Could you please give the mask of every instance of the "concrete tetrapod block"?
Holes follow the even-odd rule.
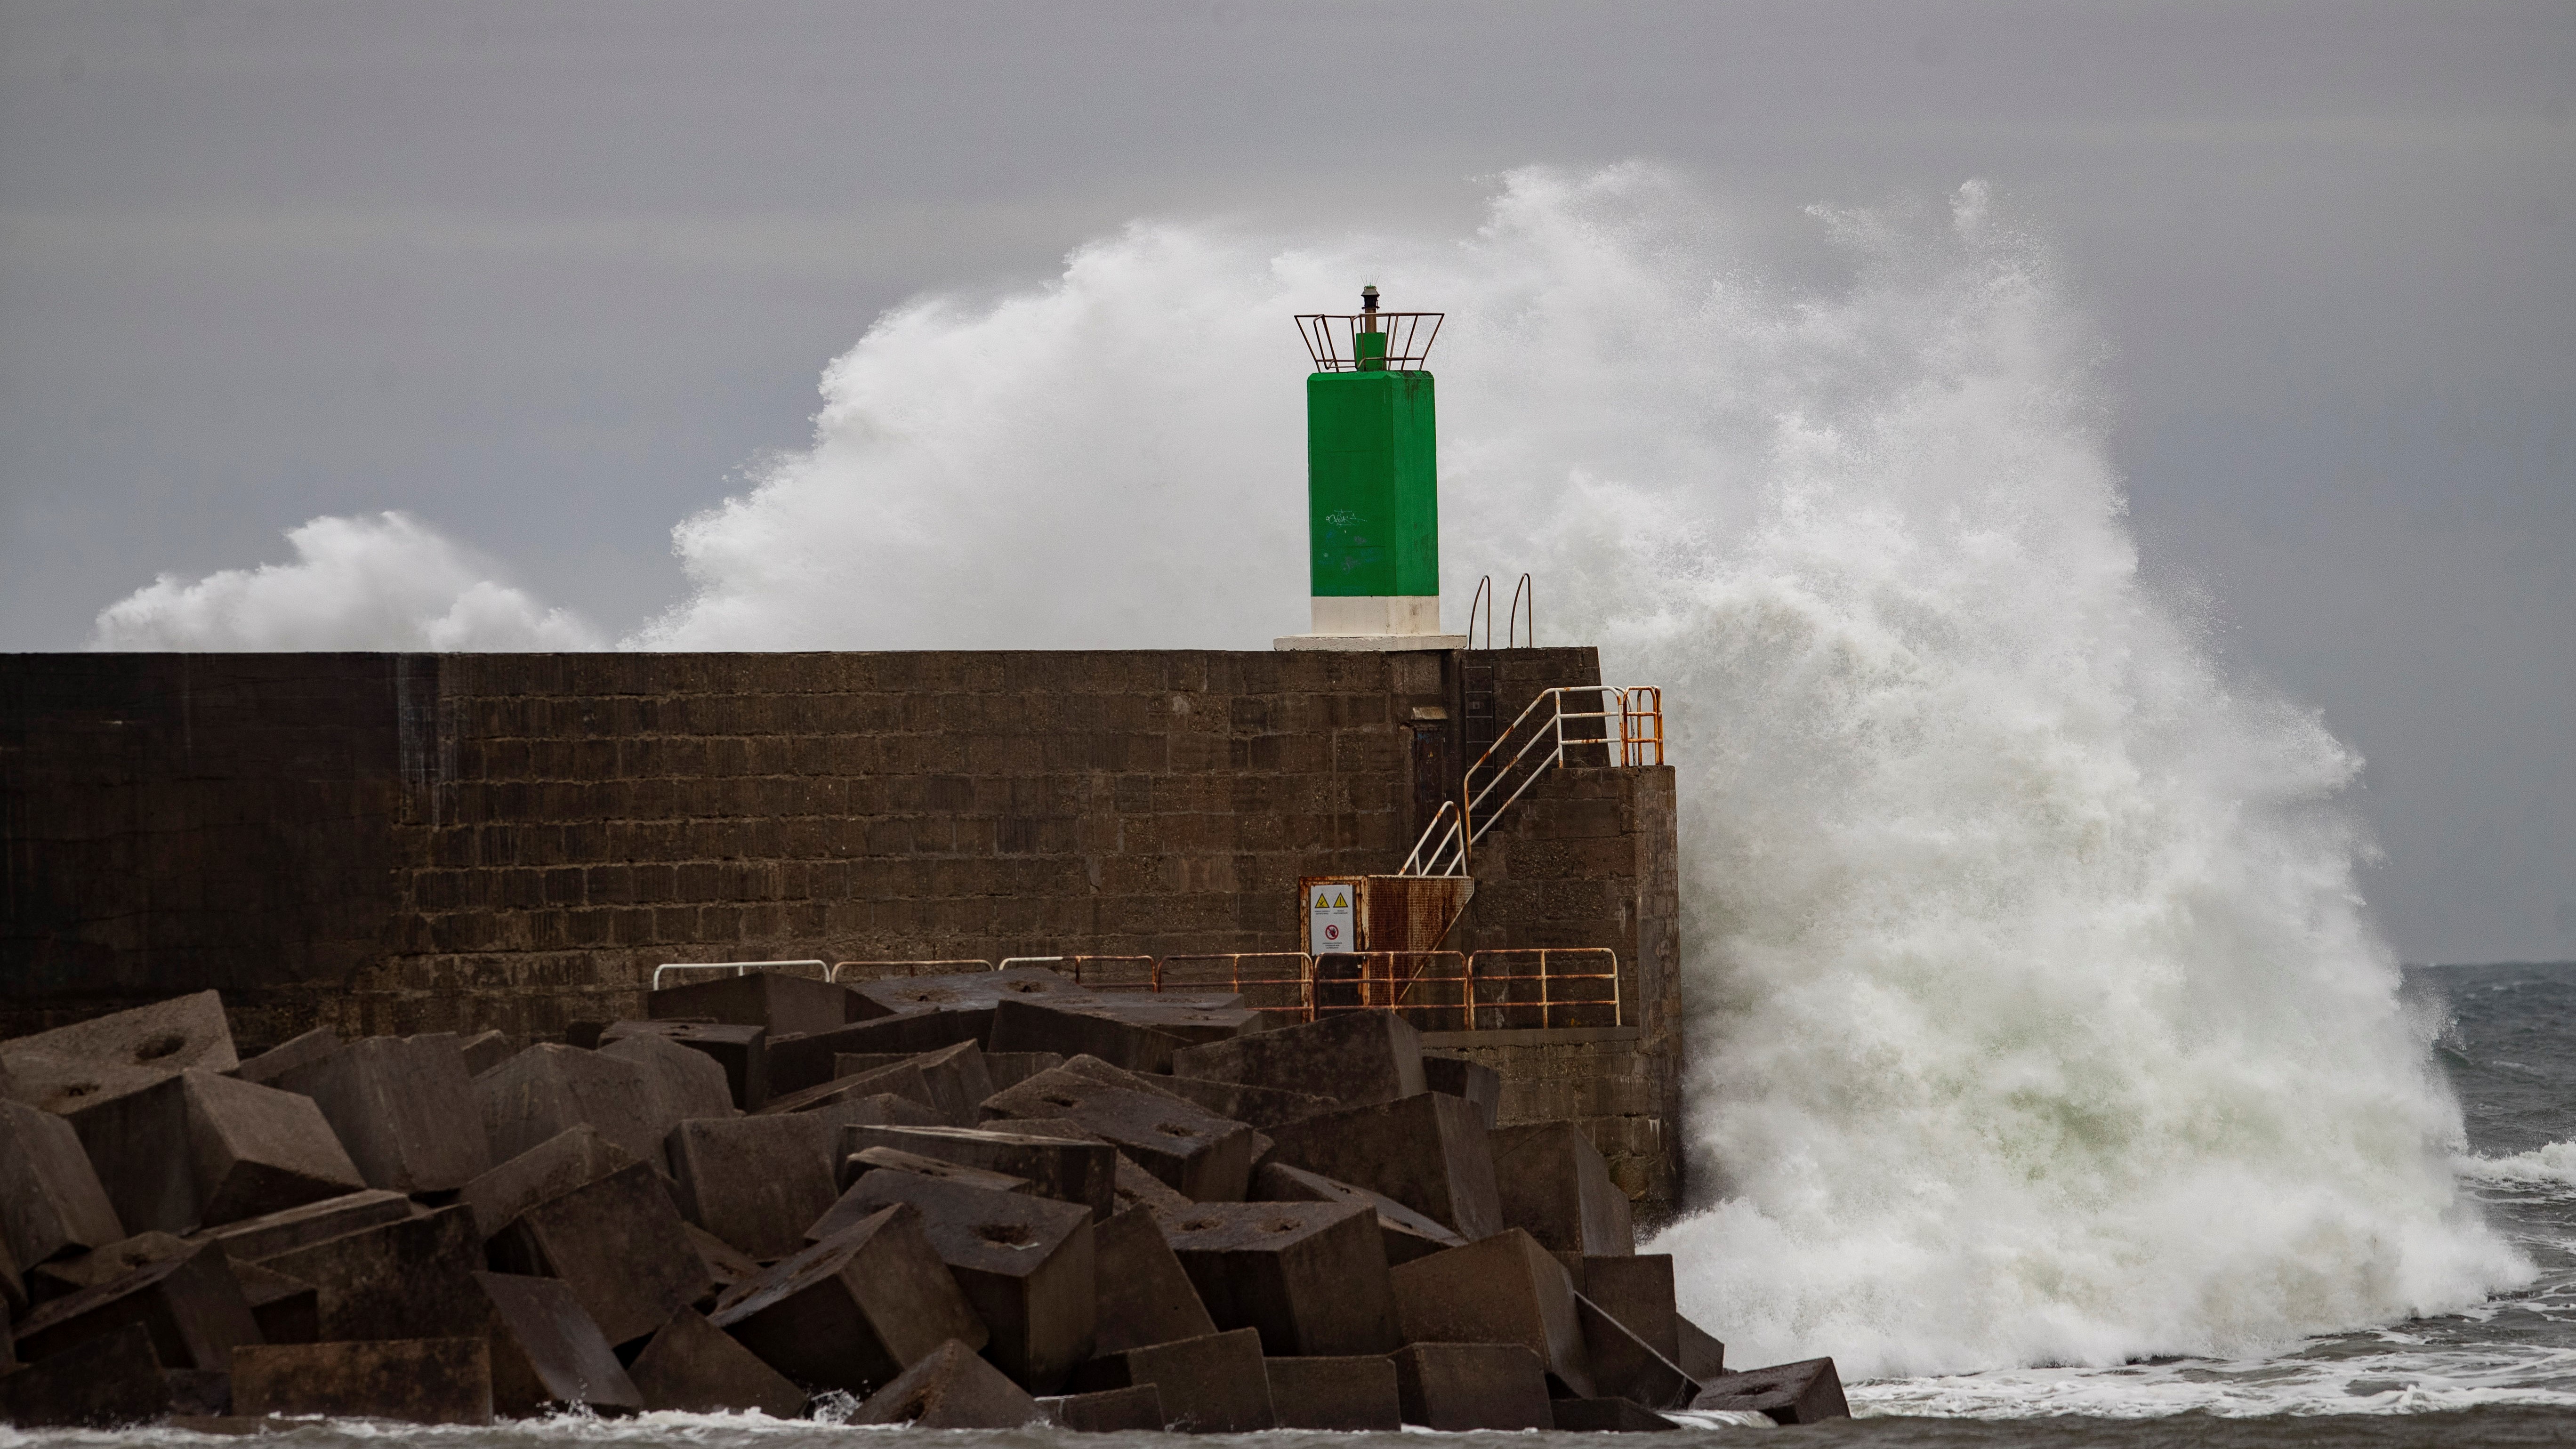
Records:
[[[1093,999],[1058,1008],[1154,1031],[1192,1045],[1235,1038],[1262,1029],[1264,1011],[1239,1005],[1211,1005],[1168,998],[1163,993],[1103,992]]]
[[[981,1045],[990,1038],[994,1010],[989,1004],[978,1008],[929,1010],[854,1023],[837,1030],[790,1038],[772,1035],[768,1054],[772,1097],[809,1088],[832,1078],[840,1054],[881,1054],[909,1057],[968,1041]]]
[[[1266,1357],[1385,1353],[1401,1344],[1390,1278],[1374,1214],[1366,1205],[1342,1203],[1208,1203],[1162,1220],[1161,1226],[1202,1302],[1221,1331],[1250,1327],[1259,1332]]]
[[[1158,1389],[1150,1383],[1125,1388],[1053,1397],[1040,1397],[1036,1402],[1045,1421],[1058,1429],[1074,1432],[1155,1432],[1164,1429],[1166,1420]]]
[[[255,1262],[234,1261],[230,1266],[258,1325],[262,1341],[270,1343],[316,1342],[320,1340],[319,1291],[314,1285],[271,1270]]]
[[[20,1101],[63,1114],[153,1082],[173,1072],[192,1069],[221,1074],[240,1065],[217,991],[208,990],[1,1042],[0,1059],[10,1077],[10,1094]]]
[[[1426,1054],[1422,1059],[1426,1089],[1462,1098],[1476,1107],[1486,1127],[1490,1130],[1498,1125],[1503,1079],[1494,1068],[1460,1058]]]
[[[1517,1343],[1539,1356],[1544,1368],[1577,1397],[1596,1397],[1573,1291],[1563,1267],[1523,1230],[1512,1229],[1486,1239],[1410,1262],[1391,1271],[1399,1322],[1406,1343],[1480,1344]]]
[[[603,1045],[596,1053],[603,1058],[632,1062],[644,1071],[656,1121],[664,1133],[682,1121],[701,1119],[728,1119],[738,1114],[723,1066],[713,1058],[659,1035],[636,1035]]]
[[[827,1104],[811,1108],[804,1114],[839,1127],[856,1125],[869,1126],[908,1126],[931,1127],[950,1125],[942,1113],[913,1099],[892,1093],[878,1093],[874,1095],[837,1097]]]
[[[459,1053],[465,1062],[469,1076],[477,1076],[507,1060],[516,1050],[506,1035],[498,1030],[489,1030],[459,1041]]]
[[[1628,1399],[1612,1397],[1591,1399],[1558,1399],[1551,1402],[1554,1427],[1563,1432],[1650,1432],[1679,1430],[1682,1426]]]
[[[497,1235],[511,1220],[526,1209],[639,1162],[635,1156],[585,1123],[568,1129],[500,1163],[465,1185],[459,1200],[472,1208],[479,1231],[487,1238]]]
[[[563,1282],[545,1278],[482,1273],[473,1276],[491,1310],[491,1377],[494,1412],[505,1417],[530,1417],[552,1406],[582,1406],[602,1414],[632,1413],[644,1408],[641,1395],[599,1329]]]
[[[1086,1205],[1098,1222],[1114,1212],[1117,1150],[1104,1142],[1070,1140],[1016,1130],[1005,1122],[981,1128],[844,1125],[839,1148],[845,1167],[849,1158],[871,1147],[882,1146],[971,1167],[1027,1179],[1037,1195]]]
[[[711,1320],[781,1373],[810,1388],[870,1393],[953,1337],[980,1349],[989,1333],[926,1236],[921,1212],[908,1204],[896,1204],[737,1285],[720,1299]]]
[[[1401,1400],[1393,1361],[1384,1355],[1352,1356],[1270,1357],[1264,1362],[1275,1413],[1281,1428],[1345,1431],[1394,1431],[1401,1428]]]
[[[1188,1045],[1188,1040],[1127,1021],[1084,1011],[1059,1009],[1031,1000],[1004,1000],[998,1004],[989,1043],[992,1050],[1003,1052],[1055,1051],[1070,1059],[1084,1054],[1131,1071],[1162,1073],[1170,1070],[1174,1053]]]
[[[1354,1203],[1367,1205],[1376,1215],[1387,1260],[1392,1266],[1466,1243],[1466,1239],[1448,1227],[1384,1195],[1282,1163],[1265,1163],[1254,1176],[1251,1198],[1261,1201]]]
[[[1629,1200],[1610,1178],[1605,1160],[1577,1125],[1563,1121],[1513,1125],[1496,1129],[1488,1135],[1505,1225],[1522,1228],[1551,1250],[1595,1256],[1626,1255],[1635,1250]]]
[[[1116,1184],[1116,1210],[1122,1214],[1134,1208],[1146,1208],[1159,1218],[1173,1213],[1186,1212],[1198,1205],[1121,1153],[1117,1159]]]
[[[989,1332],[984,1352],[999,1369],[1034,1391],[1053,1392],[1093,1350],[1096,1318],[1094,1232],[1088,1211],[1082,1206],[1024,1194],[1004,1193],[883,1170],[863,1175],[824,1221],[846,1220],[895,1203],[910,1203],[923,1213],[926,1237]]]
[[[1153,1087],[1192,1102],[1216,1114],[1263,1130],[1338,1109],[1340,1104],[1326,1097],[1261,1087],[1183,1077],[1166,1076],[1153,1079]]]
[[[1098,995],[1068,978],[1041,967],[1016,967],[1003,970],[922,977],[895,978],[853,984],[848,988],[887,1014],[913,1015],[958,1010],[991,1010],[1004,1001],[1093,1000]]]
[[[922,1428],[975,1429],[1007,1429],[1043,1421],[1044,1416],[1033,1397],[962,1342],[952,1340],[939,1346],[865,1401],[847,1422],[856,1425],[910,1425]]]
[[[762,1115],[781,1115],[821,1110],[840,1102],[888,1093],[916,1101],[944,1125],[959,1125],[937,1105],[933,1089],[912,1058],[906,1057],[888,1066],[857,1075],[838,1075],[798,1090],[774,1093],[760,1110]]]
[[[1690,1407],[1702,1411],[1762,1412],[1780,1424],[1809,1424],[1850,1414],[1833,1360],[1827,1357],[1717,1375],[1705,1383]]]
[[[262,1259],[261,1266],[316,1287],[320,1337],[325,1340],[390,1340],[418,1334],[425,1327],[481,1327],[485,1308],[471,1275],[485,1266],[482,1242],[469,1209],[458,1204],[419,1216],[381,1223]]]
[[[1546,1372],[1537,1355],[1518,1343],[1425,1342],[1408,1345],[1390,1356],[1397,1376],[1403,1422],[1443,1431],[1545,1429],[1554,1427]]]
[[[853,1183],[868,1171],[883,1169],[906,1172],[919,1176],[995,1191],[1029,1193],[1032,1184],[1025,1178],[970,1167],[889,1147],[878,1146],[866,1148],[850,1156],[845,1165],[845,1177]]]
[[[263,1260],[365,1228],[419,1216],[423,1211],[402,1193],[380,1189],[364,1189],[207,1229],[197,1236],[221,1246],[235,1263]]]
[[[156,1230],[183,1233],[353,1191],[366,1185],[316,1105],[303,1096],[192,1069],[68,1115],[119,1218],[130,1233]]]
[[[807,1394],[693,1309],[683,1309],[653,1335],[627,1371],[648,1412],[672,1411],[697,1413],[757,1411],[781,1420],[801,1417],[807,1405]]]
[[[1676,1312],[1675,1325],[1679,1354],[1675,1361],[1690,1377],[1704,1385],[1726,1371],[1724,1360],[1725,1345]]]
[[[51,1427],[121,1428],[159,1418],[169,1409],[169,1388],[148,1330],[140,1324],[129,1324],[0,1377],[0,1421],[24,1429]]]
[[[777,1259],[801,1251],[807,1242],[805,1229],[832,1207],[836,1194],[833,1152],[837,1129],[805,1114],[682,1121],[671,1130],[666,1149],[679,1189],[679,1202],[686,1218],[755,1259]]]
[[[602,1031],[599,1044],[603,1048],[635,1035],[654,1035],[709,1057],[724,1071],[730,1100],[737,1109],[747,1112],[759,1109],[770,1096],[767,1063],[767,1032],[764,1026],[713,1022],[644,1020],[612,1023]]]
[[[983,1060],[993,1091],[1005,1090],[1038,1073],[1062,1065],[1064,1059],[1061,1054],[1052,1052],[1029,1052],[999,1053],[985,1051]]]
[[[256,1056],[244,1060],[230,1073],[238,1079],[258,1085],[277,1085],[277,1078],[287,1072],[336,1053],[343,1045],[336,1033],[328,1027],[316,1027]]]
[[[185,1255],[200,1245],[167,1233],[153,1232],[138,1235],[91,1251],[39,1266],[25,1277],[28,1297],[38,1304],[113,1281],[150,1264]]]
[[[639,1161],[657,1162],[668,1124],[662,1123],[643,1068],[634,1063],[560,1044],[539,1043],[475,1078],[473,1083],[494,1161],[505,1162],[576,1126],[587,1125]]]
[[[234,1413],[245,1417],[318,1415],[379,1418],[422,1424],[486,1425],[493,1419],[490,1344],[482,1337],[246,1346],[235,1353],[231,1366]]]
[[[1575,1287],[1661,1356],[1679,1367],[1682,1359],[1675,1298],[1672,1256],[1665,1253],[1582,1257]]]
[[[1624,1399],[1654,1410],[1688,1408],[1701,1386],[1592,1300],[1578,1293],[1574,1302],[1596,1395]]]
[[[1276,1128],[1271,1160],[1380,1193],[1448,1227],[1472,1243],[1505,1228],[1487,1135],[1473,1107],[1460,1098],[1424,1091],[1401,1100],[1345,1109]]]
[[[86,1342],[138,1324],[148,1331],[161,1368],[217,1369],[225,1366],[235,1345],[262,1341],[253,1313],[222,1252],[194,1244],[183,1255],[149,1263],[110,1281],[37,1306],[14,1330],[14,1352],[22,1362],[38,1363]]]
[[[760,1263],[697,1225],[684,1222],[684,1228],[713,1282],[712,1295],[702,1295],[701,1303],[708,1304],[738,1283],[757,1275],[763,1270]]]
[[[770,972],[753,972],[730,978],[717,978],[646,993],[646,1018],[661,1020],[690,1020],[763,1027],[769,1037],[829,1032],[852,1021],[885,1014],[883,1009],[856,997],[847,987],[813,979]]]
[[[1140,1209],[1125,1211],[1094,1227],[1094,1254],[1096,1281],[1095,1354],[1103,1354],[1216,1334],[1217,1325],[1153,1213]]]
[[[930,1093],[930,1102],[951,1125],[974,1126],[980,1103],[995,1091],[982,1049],[973,1042],[960,1042],[938,1050],[915,1055],[907,1060]],[[891,1066],[880,1053],[836,1057],[836,1070],[844,1063],[876,1062]]]
[[[1151,1383],[1158,1389],[1169,1428],[1186,1432],[1227,1433],[1267,1430],[1277,1426],[1256,1330],[1243,1329],[1101,1354],[1080,1367],[1072,1386],[1084,1394]]]
[[[1170,1068],[1174,1075],[1328,1096],[1347,1108],[1398,1100],[1426,1091],[1418,1032],[1393,1012],[1363,1011],[1333,1015],[1313,1022],[1190,1047],[1174,1055]]]
[[[989,1099],[982,1107],[988,1123],[1023,1118],[1065,1120],[1110,1143],[1178,1191],[1196,1201],[1240,1201],[1249,1179],[1254,1133],[1247,1125],[1221,1118],[1190,1102],[1153,1092],[1097,1085],[1080,1077],[1074,1061],[1065,1067],[1041,1074]]]
[[[127,1236],[74,1128],[59,1115],[13,1101],[0,1102],[0,1237],[17,1267],[24,1271],[63,1255],[104,1247]]]
[[[274,1086],[312,1098],[368,1186],[411,1194],[455,1190],[490,1168],[492,1160],[470,1074],[452,1035],[406,1037],[367,1037],[276,1075]]]
[[[680,1308],[694,1304],[713,1284],[670,1197],[648,1165],[639,1162],[522,1211],[488,1246],[488,1257],[495,1270],[563,1279],[612,1344],[623,1344],[653,1332]]]

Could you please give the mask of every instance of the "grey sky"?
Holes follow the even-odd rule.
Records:
[[[1758,224],[1792,228],[1804,203],[1865,204],[1982,177],[2054,244],[2110,348],[2105,394],[2151,569],[2205,599],[2223,653],[2314,705],[2372,761],[2362,797],[2390,857],[2367,884],[2409,959],[2576,956],[2576,6],[2452,5],[905,4],[0,3],[0,649],[78,648],[97,610],[166,570],[195,574],[281,558],[280,531],[315,515],[399,507],[502,559],[516,581],[621,630],[680,591],[667,531],[760,450],[804,445],[818,371],[888,305],[923,288],[989,289],[1050,274],[1066,249],[1138,215],[1473,220],[1490,173],[1526,163],[1660,159],[1700,174]]]

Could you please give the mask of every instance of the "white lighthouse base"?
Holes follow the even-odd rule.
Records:
[[[1277,650],[1396,651],[1463,649],[1466,645],[1467,635],[1439,633],[1439,596],[1412,596],[1312,597],[1312,633],[1279,637],[1273,641]]]

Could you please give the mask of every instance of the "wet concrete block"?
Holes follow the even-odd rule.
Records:
[[[1558,1399],[1551,1402],[1554,1427],[1563,1432],[1650,1432],[1679,1430],[1682,1426],[1628,1399],[1611,1397],[1588,1399]]]
[[[908,1058],[909,1064],[920,1076],[932,1104],[952,1126],[974,1126],[979,1105],[995,1091],[981,1048],[972,1042],[963,1042]],[[867,1069],[852,1063],[877,1063],[892,1067],[880,1053],[837,1056],[836,1069],[842,1076]]]
[[[1549,1429],[1554,1427],[1547,1375],[1536,1353],[1517,1343],[1426,1342],[1407,1345],[1390,1356],[1397,1376],[1402,1422],[1442,1431]]]
[[[851,1183],[872,1170],[892,1170],[992,1191],[1029,1193],[1031,1185],[1028,1179],[1007,1174],[991,1172],[889,1147],[878,1146],[864,1149],[848,1158],[845,1175]]]
[[[229,1415],[231,1406],[230,1376],[228,1370],[165,1369],[162,1376],[169,1401],[169,1411],[173,1416],[216,1417]]]
[[[1849,1417],[1849,1410],[1833,1360],[1827,1357],[1717,1375],[1707,1381],[1689,1407],[1705,1411],[1761,1412],[1783,1425],[1818,1423],[1828,1418]]]
[[[685,1217],[755,1259],[776,1259],[801,1251],[807,1242],[805,1230],[833,1206],[836,1193],[833,1159],[837,1128],[806,1113],[683,1121],[673,1128],[665,1144]]]
[[[844,1160],[871,1147],[882,1146],[971,1167],[1027,1179],[1037,1195],[1087,1206],[1097,1222],[1114,1211],[1117,1150],[1106,1143],[1068,1140],[1010,1129],[1006,1124],[970,1129],[935,1126],[870,1126],[851,1124],[842,1128],[839,1150]]]
[[[55,1427],[121,1428],[157,1419],[169,1410],[169,1388],[148,1330],[141,1324],[128,1324],[0,1377],[0,1421],[24,1429]]]
[[[86,1288],[36,1307],[14,1330],[14,1350],[21,1362],[36,1363],[131,1325],[141,1325],[150,1336],[160,1367],[222,1369],[235,1345],[261,1342],[253,1313],[222,1252],[194,1244],[182,1255],[146,1264],[98,1286]]]
[[[1661,1356],[1679,1367],[1682,1358],[1671,1254],[1632,1254],[1582,1258],[1575,1287]]]
[[[1184,1039],[1127,1021],[1088,1012],[1058,1009],[1030,1000],[1005,1000],[998,1005],[990,1038],[991,1049],[1000,1052],[1056,1052],[1070,1059],[1085,1054],[1130,1071],[1162,1073],[1170,1070],[1174,1053],[1189,1044]]]
[[[788,1378],[812,1389],[838,1389],[866,1395],[953,1337],[979,1350],[989,1335],[926,1235],[921,1211],[908,1204],[896,1204],[737,1285],[720,1299],[710,1320]]]
[[[770,1037],[827,1032],[864,1017],[884,1014],[883,1010],[859,999],[846,987],[813,979],[768,972],[755,972],[729,978],[718,978],[646,993],[646,1017],[661,1020],[693,1020],[762,1027]]]
[[[1422,1060],[1426,1089],[1465,1099],[1476,1107],[1484,1124],[1489,1130],[1497,1126],[1502,1093],[1502,1077],[1493,1068],[1460,1058],[1426,1054]]]
[[[1523,1230],[1511,1229],[1485,1239],[1418,1259],[1391,1271],[1400,1327],[1406,1343],[1521,1344],[1539,1357],[1546,1370],[1578,1397],[1596,1397],[1573,1291],[1563,1267]]]
[[[1096,1279],[1095,1352],[1105,1354],[1166,1342],[1205,1337],[1219,1329],[1152,1211],[1136,1209],[1121,1212],[1093,1228]]]
[[[73,1126],[59,1115],[14,1101],[0,1101],[0,1233],[11,1259],[23,1271],[58,1257],[89,1251],[124,1239],[127,1235]]]
[[[118,1216],[130,1233],[156,1230],[183,1233],[357,1190],[365,1184],[317,1106],[305,1096],[192,1070],[68,1115]]]
[[[1262,1129],[1286,1124],[1337,1109],[1340,1104],[1326,1097],[1232,1083],[1211,1082],[1193,1078],[1167,1076],[1154,1079],[1156,1086],[1170,1094],[1193,1102],[1215,1114]]]
[[[1313,1022],[1190,1047],[1176,1054],[1170,1068],[1174,1075],[1288,1091],[1329,1095],[1347,1108],[1407,1098],[1426,1090],[1418,1032],[1392,1012],[1363,1011],[1338,1014]]]
[[[1280,1428],[1338,1431],[1398,1431],[1402,1425],[1401,1400],[1393,1361],[1385,1355],[1270,1357],[1264,1363],[1272,1400]]]
[[[1699,1384],[1587,1296],[1577,1294],[1575,1301],[1576,1315],[1585,1345],[1585,1355],[1597,1396],[1627,1399],[1655,1410],[1687,1408],[1699,1391]]]
[[[1198,1205],[1121,1153],[1117,1159],[1115,1196],[1116,1210],[1121,1213],[1140,1207],[1159,1215],[1187,1211]]]
[[[491,1167],[491,1155],[472,1081],[453,1035],[367,1037],[277,1075],[276,1087],[312,1098],[368,1186],[411,1194],[455,1190]]]
[[[847,1422],[856,1425],[908,1425],[928,1429],[1010,1429],[1045,1420],[1034,1398],[962,1342],[950,1340],[904,1370],[901,1374],[866,1400]]]
[[[1160,1220],[1167,1239],[1219,1330],[1255,1328],[1267,1357],[1385,1353],[1401,1344],[1390,1277],[1373,1210],[1361,1203],[1210,1203]]]
[[[197,1235],[220,1246],[235,1263],[260,1261],[365,1228],[418,1216],[423,1211],[404,1194],[384,1189],[364,1189],[207,1229]]]
[[[505,1162],[572,1128],[586,1125],[639,1161],[659,1163],[661,1139],[667,1130],[643,1069],[635,1063],[560,1044],[540,1042],[472,1080],[494,1162]]]
[[[600,1047],[611,1046],[633,1035],[654,1035],[711,1058],[724,1072],[732,1105],[743,1111],[757,1111],[768,1099],[767,1032],[764,1026],[694,1021],[627,1021],[611,1024],[601,1034]]]
[[[458,1049],[470,1077],[477,1076],[507,1060],[516,1050],[508,1037],[498,1030],[490,1030],[460,1040]]]
[[[1073,1432],[1161,1432],[1167,1422],[1158,1390],[1152,1383],[1125,1388],[1053,1397],[1040,1397],[1036,1402],[1045,1421],[1057,1429]]]
[[[591,1320],[567,1285],[556,1279],[479,1272],[473,1278],[490,1309],[491,1385],[493,1412],[504,1417],[531,1417],[553,1406],[582,1406],[604,1415],[637,1412],[644,1407],[641,1395],[597,1325]]]
[[[487,1247],[490,1264],[497,1271],[562,1278],[611,1343],[622,1344],[651,1333],[679,1309],[695,1303],[713,1284],[667,1191],[647,1164],[636,1163],[522,1211]]]
[[[1522,1228],[1551,1250],[1604,1256],[1632,1254],[1634,1247],[1630,1202],[1609,1176],[1605,1160],[1577,1125],[1563,1121],[1514,1125],[1496,1129],[1488,1135],[1505,1225]]]
[[[674,1411],[696,1413],[757,1411],[779,1420],[802,1417],[808,1401],[805,1392],[694,1310],[682,1309],[655,1333],[627,1371],[648,1412]]]
[[[482,1336],[273,1346],[246,1346],[235,1353],[231,1366],[234,1412],[239,1415],[370,1417],[420,1424],[487,1425],[494,1417],[490,1346]]]
[[[683,1121],[732,1118],[738,1115],[723,1068],[712,1058],[659,1036],[634,1036],[602,1047],[597,1054],[604,1059],[629,1061],[644,1072],[653,1118],[666,1142],[670,1130]],[[646,1155],[645,1161],[656,1161],[656,1156]]]
[[[0,1061],[10,1077],[10,1092],[18,1101],[63,1114],[154,1083],[174,1072],[193,1069],[222,1074],[240,1065],[218,994],[211,990],[107,1015],[0,1043]]]
[[[923,1213],[926,1237],[989,1332],[984,1352],[994,1365],[1033,1391],[1053,1393],[1093,1350],[1096,1318],[1094,1230],[1085,1206],[1026,1194],[1001,1192],[879,1169],[859,1178],[826,1221],[907,1202]]]
[[[338,1036],[331,1028],[316,1027],[258,1055],[242,1061],[231,1073],[238,1079],[258,1085],[278,1085],[278,1078],[288,1072],[335,1054],[343,1046]]]
[[[585,1123],[578,1124],[502,1162],[465,1185],[459,1200],[473,1210],[478,1229],[486,1239],[496,1235],[513,1219],[528,1208],[637,1163],[638,1158]]]
[[[262,1267],[316,1287],[320,1334],[323,1340],[390,1340],[418,1334],[425,1327],[480,1326],[484,1309],[471,1275],[484,1267],[482,1241],[470,1209],[459,1204],[417,1216],[383,1222],[259,1260]]]
[[[1193,1103],[1154,1092],[1096,1085],[1082,1078],[1073,1060],[1065,1066],[1032,1078],[987,1100],[982,1109],[988,1122],[1019,1118],[1066,1120],[1111,1144],[1193,1201],[1240,1201],[1249,1180],[1254,1134],[1250,1126],[1214,1115]]]
[[[889,1093],[917,1102],[943,1125],[961,1125],[938,1106],[932,1087],[909,1056],[894,1064],[856,1075],[838,1075],[794,1091],[774,1094],[760,1110],[762,1115],[781,1115],[822,1110],[840,1102]]]
[[[1064,1064],[1062,1055],[1054,1052],[1027,1052],[999,1053],[988,1051],[984,1053],[984,1062],[993,1091],[1005,1090],[1038,1073]]]
[[[269,1343],[296,1343],[320,1341],[319,1290],[313,1285],[271,1270],[256,1262],[233,1261],[230,1267],[250,1306],[262,1340]]]
[[[1269,1162],[1256,1171],[1250,1196],[1261,1201],[1365,1204],[1375,1214],[1389,1265],[1404,1263],[1450,1247],[1464,1246],[1467,1240],[1450,1228],[1384,1195],[1282,1163]]]
[[[1151,1384],[1158,1390],[1169,1428],[1185,1432],[1226,1433],[1263,1431],[1278,1426],[1255,1330],[1243,1329],[1101,1354],[1081,1366],[1073,1379],[1075,1391],[1086,1393]]]
[[[1705,1385],[1725,1371],[1723,1343],[1676,1312],[1675,1327],[1679,1352],[1674,1361],[1693,1379]]]
[[[1504,1229],[1488,1135],[1473,1107],[1461,1099],[1438,1093],[1424,1092],[1396,1101],[1346,1109],[1275,1128],[1271,1160],[1380,1193],[1446,1226],[1471,1242]]]
[[[138,1235],[89,1252],[43,1264],[26,1276],[26,1294],[38,1304],[119,1279],[139,1268],[194,1252],[199,1245],[169,1233],[153,1232]]]

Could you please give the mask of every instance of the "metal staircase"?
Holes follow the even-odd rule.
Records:
[[[1665,759],[1660,687],[1584,685],[1543,690],[1466,770],[1459,800],[1445,801],[1423,831],[1400,873],[1407,876],[1467,876],[1472,849],[1519,798],[1550,770],[1567,765],[1661,766]]]

